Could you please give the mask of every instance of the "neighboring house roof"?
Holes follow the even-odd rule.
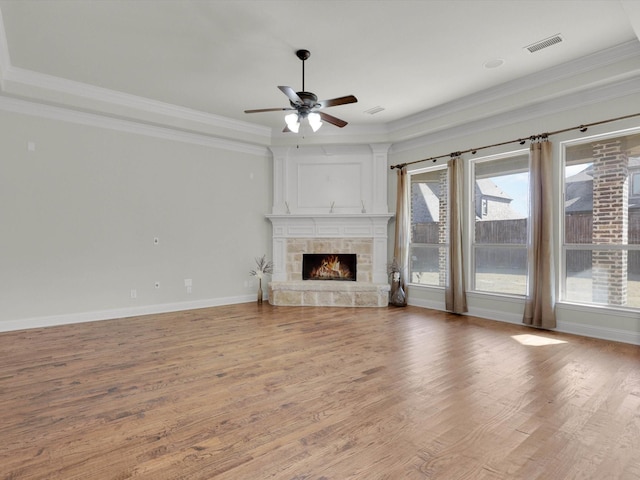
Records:
[[[476,179],[476,192],[484,196],[489,196],[508,200],[512,202],[512,198],[510,197],[497,186],[491,179],[488,178]]]
[[[494,182],[489,179],[479,179],[476,183],[476,190],[477,202],[484,198],[488,203],[486,215],[482,216],[477,213],[477,219],[482,220],[502,220],[523,218],[523,215],[514,210],[511,206],[513,199],[500,189]],[[411,185],[412,205],[411,218],[413,223],[430,223],[439,221],[439,204],[440,184],[437,182],[416,182]],[[479,204],[477,207],[481,208]]]
[[[439,200],[440,186],[438,182],[422,182],[418,183],[412,183],[412,210],[411,214],[413,223],[430,223],[439,221]]]
[[[475,191],[476,199],[476,220],[481,221],[508,220],[525,218],[525,216],[519,213],[512,208],[511,203],[514,200],[508,195],[489,178],[476,179]],[[486,210],[484,207],[483,202],[486,202]]]
[[[593,207],[593,167],[590,166],[586,169],[581,171],[576,174],[565,179],[565,213],[574,213],[588,211],[592,211]]]
[[[565,213],[593,212],[593,166],[591,163],[587,168],[565,179]],[[633,173],[640,172],[640,157],[630,157],[628,165]],[[629,208],[640,208],[640,204],[637,199],[630,198],[629,203]],[[631,195],[631,188],[629,188],[629,195]]]

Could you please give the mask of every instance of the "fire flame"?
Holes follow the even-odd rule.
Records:
[[[331,255],[322,259],[321,265],[310,272],[310,278],[341,278],[348,279],[353,277],[348,267],[342,266],[338,256],[336,255]]]

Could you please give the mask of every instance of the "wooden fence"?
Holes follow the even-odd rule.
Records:
[[[476,254],[476,262],[479,267],[483,265],[490,266],[494,269],[520,269],[526,267],[526,258],[521,249],[483,248],[482,244],[526,245],[527,239],[527,219],[517,219],[515,220],[501,220],[476,222],[475,229]],[[575,214],[565,216],[565,231],[566,243],[581,244],[590,244],[592,240],[592,214]],[[416,224],[412,226],[412,242],[435,245],[439,243],[439,226],[437,222]],[[566,267],[568,272],[578,272],[591,269],[591,252],[587,250],[575,250],[568,253]],[[628,232],[628,244],[640,245],[640,212],[634,211],[629,213]],[[630,251],[628,259],[628,269],[630,273],[640,274],[640,252]],[[436,262],[432,267],[438,266]]]

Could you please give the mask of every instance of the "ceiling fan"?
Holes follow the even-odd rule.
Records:
[[[287,124],[282,132],[292,132],[297,133],[300,126],[300,121],[306,118],[314,132],[318,130],[324,121],[341,128],[348,124],[347,122],[319,110],[329,107],[353,103],[357,102],[356,96],[351,95],[325,100],[318,101],[317,96],[313,93],[305,91],[305,76],[304,63],[310,56],[310,51],[302,49],[296,52],[296,56],[302,61],[302,91],[296,92],[292,87],[286,86],[277,86],[289,99],[290,107],[278,108],[272,108],[245,110],[245,113],[256,113],[278,111],[295,111],[296,113],[286,115],[285,120]]]

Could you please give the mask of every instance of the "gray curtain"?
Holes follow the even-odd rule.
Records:
[[[410,227],[409,214],[409,192],[408,177],[406,167],[398,169],[397,184],[396,215],[394,253],[394,258],[401,269],[400,285],[406,291],[405,286],[408,280],[407,275],[408,270],[409,232]]]
[[[446,310],[458,314],[468,311],[467,305],[462,238],[463,188],[463,160],[459,157],[448,160],[449,184],[449,257],[448,280],[445,289],[445,302]]]
[[[523,323],[537,327],[549,329],[556,327],[555,309],[555,284],[553,238],[553,204],[552,189],[553,185],[552,168],[552,145],[547,139],[541,141],[535,141],[530,145],[530,239],[528,247],[528,292],[525,304]]]

